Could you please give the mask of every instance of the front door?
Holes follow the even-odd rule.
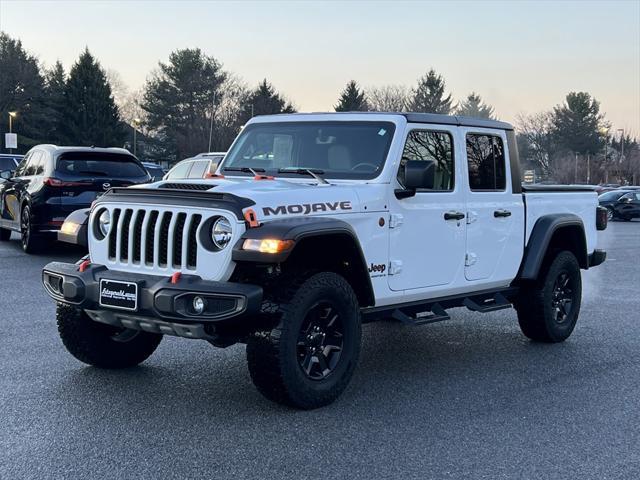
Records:
[[[390,290],[399,291],[429,287],[446,286],[454,282],[463,269],[465,241],[465,203],[463,186],[460,181],[461,176],[455,167],[455,155],[459,148],[454,148],[454,130],[445,126],[428,128],[411,124],[406,138],[397,183],[403,184],[403,167],[407,160],[430,160],[436,164],[434,189],[417,189],[415,195],[407,198],[392,197],[390,203],[390,261],[388,279]]]

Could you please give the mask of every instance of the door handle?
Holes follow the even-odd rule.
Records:
[[[444,215],[444,219],[447,220],[461,220],[465,218],[465,214],[461,212],[453,211],[451,212],[445,212]]]
[[[498,210],[494,211],[494,217],[496,218],[507,217],[511,216],[511,212],[507,210]]]

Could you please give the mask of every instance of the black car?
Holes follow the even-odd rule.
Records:
[[[616,219],[621,219],[629,222],[631,219],[640,217],[640,190],[628,190],[616,189],[602,194],[598,197],[600,206],[607,208],[609,220]]]
[[[4,170],[0,174],[5,181],[0,184],[0,240],[8,240],[12,231],[20,232],[24,251],[30,253],[39,249],[48,235],[57,233],[66,218],[73,211],[89,207],[96,198],[112,187],[126,186],[149,182],[151,178],[140,162],[126,150],[118,148],[62,147],[51,145],[39,145],[30,150],[14,171]]]

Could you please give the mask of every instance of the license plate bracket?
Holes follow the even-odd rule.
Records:
[[[116,280],[101,279],[100,284],[99,305],[105,307],[130,311],[137,311],[138,307],[138,284],[135,282],[122,281]]]

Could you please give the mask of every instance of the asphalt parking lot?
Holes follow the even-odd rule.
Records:
[[[584,274],[584,298],[580,320],[572,337],[562,345],[533,344],[520,333],[513,309],[482,315],[457,308],[451,321],[418,328],[383,322],[365,327],[361,362],[350,387],[334,405],[311,412],[295,411],[269,403],[253,387],[246,368],[243,346],[215,349],[204,342],[165,338],[156,353],[142,366],[124,371],[102,371],[85,366],[67,354],[57,336],[53,305],[40,286],[41,267],[53,259],[71,261],[79,258],[79,252],[63,248],[46,255],[28,256],[21,252],[17,239],[0,244],[0,479],[45,478],[416,478],[528,479],[532,478],[633,479],[640,476],[640,222],[614,222],[600,236],[600,245],[608,251],[608,262]]]

